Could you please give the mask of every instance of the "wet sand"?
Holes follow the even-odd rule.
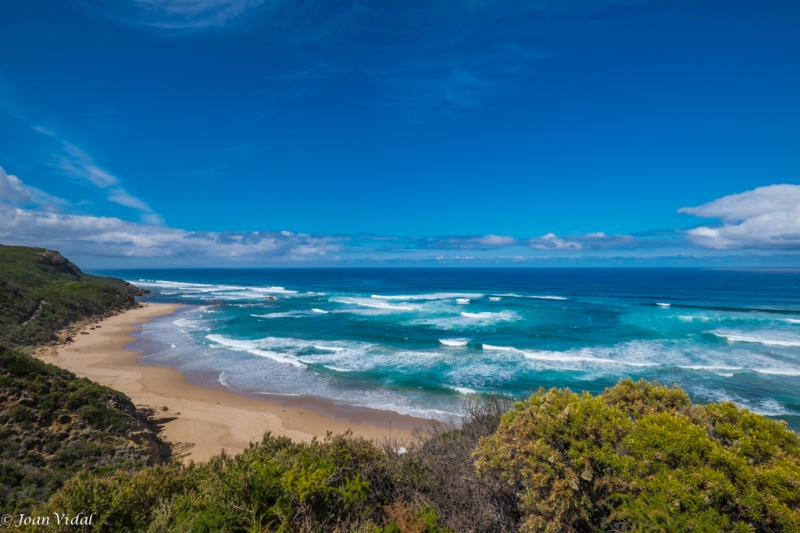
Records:
[[[204,461],[224,450],[234,454],[246,448],[250,442],[259,441],[265,432],[307,442],[315,436],[323,437],[329,432],[336,434],[350,430],[355,435],[378,440],[390,435],[401,439],[410,436],[412,427],[424,425],[427,421],[388,411],[362,410],[338,406],[311,398],[303,399],[293,405],[283,405],[274,401],[244,396],[216,387],[203,386],[187,381],[186,376],[171,367],[141,365],[138,361],[141,352],[127,349],[127,345],[136,340],[132,333],[141,329],[141,324],[155,317],[175,313],[180,305],[150,303],[89,325],[74,337],[74,341],[56,348],[55,353],[40,352],[36,357],[126,394],[137,406],[154,409],[163,429],[161,436],[172,443],[182,461]]]

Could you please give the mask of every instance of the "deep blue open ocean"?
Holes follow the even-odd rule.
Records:
[[[150,348],[145,361],[216,377],[219,383],[235,392],[322,398],[340,403],[445,419],[458,412],[461,395],[477,392],[522,396],[544,386],[599,392],[626,376],[682,385],[698,403],[731,400],[758,413],[785,419],[794,430],[800,429],[800,270],[668,269],[479,269],[329,269],[151,270],[106,272],[152,290],[149,301],[188,304],[181,313],[146,324],[141,335]]]

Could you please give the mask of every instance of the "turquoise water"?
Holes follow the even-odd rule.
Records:
[[[141,339],[148,344],[147,362],[173,366],[187,373],[201,372],[236,392],[322,398],[341,404],[387,409],[408,414],[446,419],[457,413],[462,394],[495,392],[520,396],[542,387],[556,386],[598,392],[624,377],[654,379],[683,386],[699,402],[732,400],[754,411],[787,420],[794,429],[800,427],[800,270],[602,269],[297,269],[293,270],[157,270],[107,272],[152,290],[148,300],[189,304],[180,314],[146,324]]]

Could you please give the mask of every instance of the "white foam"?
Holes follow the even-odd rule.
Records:
[[[800,347],[800,338],[793,334],[788,334],[778,331],[744,332],[736,330],[728,330],[720,329],[707,332],[719,337],[727,339],[728,341],[741,342],[759,343],[764,345],[786,347]]]
[[[355,370],[351,369],[350,369],[339,367],[332,365],[322,365],[326,368],[334,371],[343,373],[352,372]]]
[[[758,373],[771,375],[792,376],[800,376],[800,368],[779,368],[754,368],[753,370]]]
[[[321,314],[327,314],[330,312],[320,309],[314,308],[310,311],[312,311],[312,313]]]
[[[671,304],[669,303],[658,303],[657,301],[656,305],[663,308],[667,308],[671,307]]]
[[[603,364],[618,364],[638,366],[648,366],[638,363],[631,363],[624,361],[620,361],[609,359],[586,356],[575,355],[571,355],[567,352],[539,351],[522,351],[523,355],[527,359],[563,363],[583,362]]]
[[[413,311],[418,309],[418,307],[410,304],[391,304],[364,298],[335,298],[330,301],[351,305],[354,305],[376,309],[387,312],[398,312]]]
[[[272,287],[251,287],[247,289],[257,292],[272,294],[295,294],[299,291],[284,289],[286,288],[274,286]]]
[[[529,360],[558,363],[574,363],[579,362],[586,363],[610,365],[620,365],[640,367],[658,366],[654,363],[639,361],[635,361],[628,359],[613,359],[605,357],[598,357],[593,353],[601,350],[598,349],[585,348],[563,352],[540,350],[522,350],[514,347],[483,344],[483,349],[490,351],[498,351],[522,354],[525,358]],[[609,352],[606,348],[601,351]]]
[[[785,322],[792,324],[800,324],[800,319],[794,319],[788,318],[783,320],[785,320]]]
[[[463,395],[467,395],[478,394],[478,391],[475,390],[470,388],[465,387],[451,386],[447,386],[453,390],[454,390]]]
[[[482,344],[482,348],[485,350],[496,351],[519,352],[520,354],[522,351],[512,347],[501,346],[497,346],[486,344]]]
[[[175,325],[181,327],[189,327],[193,328],[200,327],[196,325],[197,321],[184,318],[183,318],[173,321],[174,326]]]
[[[738,371],[743,370],[743,367],[737,366],[729,366],[707,365],[676,365],[680,368],[691,370],[712,371]]]
[[[423,325],[434,326],[441,329],[458,331],[489,327],[508,322],[515,321],[521,319],[514,311],[504,310],[505,311],[490,313],[492,312],[474,313],[462,312],[455,316],[442,316],[416,319],[408,322],[409,325]]]
[[[371,295],[371,298],[375,299],[392,300],[437,300],[459,298],[482,298],[484,294],[466,293],[431,293],[429,294],[407,295]]]
[[[694,393],[707,398],[711,401],[716,403],[729,402],[735,402],[738,406],[743,407],[755,413],[770,416],[779,416],[792,415],[796,414],[786,409],[785,406],[772,399],[766,399],[749,401],[739,396],[723,390],[715,389],[709,389],[702,386],[692,388]]]
[[[680,321],[687,322],[694,322],[695,320],[703,322],[708,322],[714,320],[719,320],[718,318],[714,318],[707,316],[680,315],[678,317]]]
[[[463,298],[460,298],[456,299],[457,304],[465,305],[470,303],[470,299],[465,299],[467,298],[461,299]]]
[[[515,320],[519,317],[514,312],[508,311],[503,311],[499,312],[479,312],[475,313],[465,312],[461,312],[460,315],[466,318],[484,320],[488,319],[491,320],[499,320],[510,321]]]
[[[535,299],[556,300],[568,300],[568,298],[559,296],[543,295],[545,296],[534,295],[532,296],[527,296],[530,298]]]
[[[269,358],[278,362],[290,364],[297,367],[306,368],[306,365],[296,359],[293,356],[276,352],[259,349],[259,345],[253,341],[245,341],[232,339],[216,334],[210,334],[205,337],[210,340],[228,348],[238,351],[244,351],[256,355]]]
[[[156,280],[149,283],[156,284],[163,286],[180,287],[213,287],[213,285],[209,284],[194,283],[184,282],[176,282],[165,280]]]
[[[499,297],[494,297],[490,296],[489,299],[489,300],[494,301],[499,301],[503,298]]]
[[[334,346],[316,345],[316,344],[312,347],[318,350],[322,350],[336,352],[340,352],[345,351],[348,349],[343,347]]]
[[[439,339],[440,343],[446,346],[455,347],[464,346],[469,343],[470,339],[466,338],[446,338],[444,339]]]
[[[264,314],[251,314],[252,317],[273,319],[278,318],[299,318],[311,316],[319,313],[313,310],[310,311],[306,310],[296,310],[298,311],[279,312]]]

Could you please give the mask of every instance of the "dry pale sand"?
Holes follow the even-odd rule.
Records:
[[[199,386],[187,382],[185,376],[173,368],[141,365],[136,360],[141,353],[124,347],[136,338],[131,334],[151,318],[175,312],[181,306],[168,304],[145,304],[140,307],[98,322],[100,327],[88,326],[68,344],[59,347],[55,355],[42,353],[38,355],[41,360],[69,370],[81,377],[85,377],[126,394],[137,406],[155,409],[163,426],[162,437],[174,444],[182,461],[204,461],[223,450],[234,453],[244,450],[250,442],[259,441],[266,431],[287,436],[297,441],[309,441],[314,436],[325,436],[327,432],[341,433],[349,429],[356,435],[371,439],[379,439],[389,434],[391,421],[393,437],[404,438],[410,436],[409,423],[416,420],[393,412],[372,411],[368,419],[373,422],[379,417],[379,423],[354,423],[315,412],[305,407],[291,407],[265,400],[249,398],[224,390]],[[417,419],[420,425],[426,421]]]

